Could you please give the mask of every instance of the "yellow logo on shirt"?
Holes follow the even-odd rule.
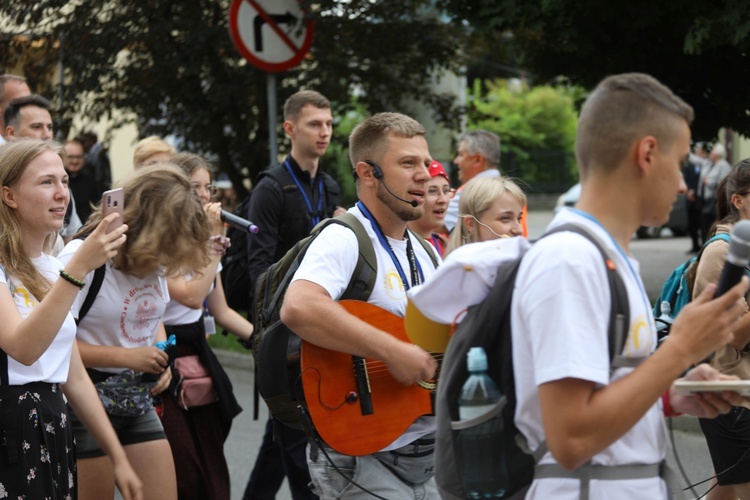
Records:
[[[21,287],[18,287],[14,289],[15,294],[19,295],[24,298],[24,305],[28,308],[32,308],[37,304],[36,302],[26,289]]]
[[[651,353],[654,347],[655,338],[654,333],[654,329],[650,328],[648,323],[644,315],[639,315],[631,324],[629,334],[623,352],[625,357],[645,356]]]
[[[398,300],[403,299],[405,291],[404,290],[404,286],[400,276],[396,271],[390,271],[386,273],[385,280],[385,291],[388,296],[392,299]]]

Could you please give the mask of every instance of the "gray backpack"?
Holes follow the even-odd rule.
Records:
[[[515,280],[523,255],[506,263],[498,269],[495,282],[487,297],[480,303],[469,308],[466,315],[453,334],[442,362],[435,406],[437,421],[435,464],[435,478],[443,499],[468,499],[463,480],[468,472],[464,468],[473,462],[462,454],[462,441],[473,439],[472,434],[481,433],[482,439],[493,440],[492,449],[504,454],[504,471],[498,471],[498,476],[505,478],[504,495],[500,498],[508,498],[525,490],[533,480],[536,463],[546,451],[545,445],[531,453],[514,422],[516,403],[512,352],[511,325],[511,305]],[[494,409],[470,421],[459,421],[458,400],[463,386],[469,375],[466,362],[468,349],[477,346],[484,347],[488,361],[488,373],[500,390],[502,397]],[[543,236],[564,231],[574,232],[587,238],[599,249],[608,277],[612,299],[609,329],[609,351],[613,367],[623,360],[619,356],[626,339],[630,311],[625,284],[603,247],[584,229],[576,225],[569,224],[556,228]]]

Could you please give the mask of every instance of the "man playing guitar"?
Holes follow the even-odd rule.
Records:
[[[405,315],[407,290],[428,278],[435,270],[428,251],[407,228],[407,222],[422,216],[431,159],[423,127],[410,117],[396,113],[378,113],[355,127],[350,137],[350,150],[359,201],[349,212],[356,216],[370,236],[377,258],[377,278],[368,302],[400,317]],[[359,251],[355,233],[343,226],[334,224],[327,227],[310,246],[286,293],[281,313],[281,320],[306,342],[317,347],[378,361],[393,379],[408,387],[434,378],[438,365],[431,355],[412,343],[402,340],[358,318],[336,302],[345,291],[355,269]],[[323,444],[322,449],[308,445],[308,462],[315,492],[322,498],[397,498],[436,498],[437,494],[433,478],[434,416],[420,416],[389,444],[375,453],[358,457],[342,454]],[[330,461],[342,472],[330,472]],[[354,427],[349,430],[356,441],[358,429]]]

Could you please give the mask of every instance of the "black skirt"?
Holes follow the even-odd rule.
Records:
[[[36,382],[18,386],[3,387],[0,397],[0,421],[2,440],[0,444],[0,498],[48,498],[60,500],[77,498],[77,483],[74,441],[67,410],[60,387],[56,384]]]

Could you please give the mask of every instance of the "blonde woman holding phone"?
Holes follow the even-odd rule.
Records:
[[[112,473],[113,480],[126,500],[142,499],[142,486],[100,403],[98,395],[85,370],[75,340],[76,327],[70,308],[84,285],[83,276],[117,254],[126,239],[127,226],[121,224],[110,233],[105,228],[116,216],[108,217],[92,228],[92,234],[69,259],[65,265],[48,253],[61,226],[70,197],[62,157],[62,146],[54,142],[28,139],[16,141],[0,148],[0,180],[2,199],[0,208],[0,378],[0,498],[49,498],[57,500],[76,498],[78,487],[75,449],[68,411],[63,396],[101,446]]]

